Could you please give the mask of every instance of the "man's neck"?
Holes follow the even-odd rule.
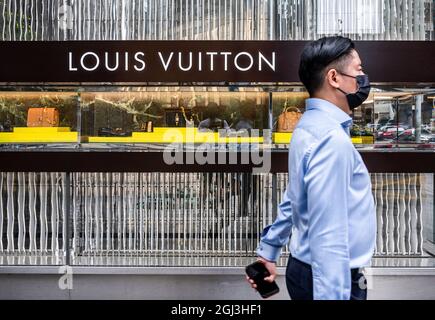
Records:
[[[313,95],[312,98],[316,98],[325,100],[333,104],[344,112],[349,115],[351,114],[351,112],[347,104],[337,100],[334,96],[331,96],[327,94],[318,93]]]

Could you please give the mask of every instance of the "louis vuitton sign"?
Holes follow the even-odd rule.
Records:
[[[158,82],[299,82],[297,71],[301,52],[307,42],[303,41],[44,41],[0,42],[0,82],[100,82],[111,83],[124,82],[135,83]],[[372,82],[432,82],[435,74],[433,61],[434,47],[424,42],[366,41],[355,43],[366,71],[369,75]],[[423,68],[413,69],[413,61],[425,61],[431,62]]]

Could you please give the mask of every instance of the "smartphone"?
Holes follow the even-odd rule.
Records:
[[[257,290],[263,298],[267,298],[279,292],[279,288],[275,281],[271,282],[265,281],[264,278],[270,276],[269,272],[266,268],[264,264],[259,261],[256,261],[246,267],[246,275],[254,281],[257,286]]]

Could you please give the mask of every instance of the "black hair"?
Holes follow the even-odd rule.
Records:
[[[322,87],[324,79],[324,75],[326,68],[332,64],[336,65],[337,68],[343,68],[343,64],[347,61],[351,53],[355,46],[351,39],[340,36],[335,36],[331,37],[323,37],[306,45],[301,55],[299,70],[299,78],[311,96],[319,89]]]
[[[251,100],[245,100],[240,103],[240,105],[239,109],[241,117],[252,120],[255,118],[256,112],[256,105],[255,101]]]
[[[206,118],[216,119],[221,113],[222,109],[220,105],[219,105],[215,102],[209,102],[207,106],[205,114]]]

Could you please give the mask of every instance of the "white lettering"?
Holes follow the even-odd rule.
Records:
[[[134,57],[136,61],[140,63],[143,66],[141,67],[137,67],[135,64],[134,69],[137,71],[143,71],[145,68],[145,62],[144,60],[139,58],[139,56],[145,57],[143,56],[146,55],[142,52],[137,52]]]
[[[189,306],[187,307],[180,304],[177,305],[179,306],[175,306],[171,308],[171,314],[174,315],[198,315],[199,318],[203,317],[205,310],[206,307],[193,306]]]
[[[198,55],[198,71],[202,71],[202,52],[199,52]]]
[[[189,52],[189,66],[187,67],[183,67],[182,64],[182,54],[180,51],[178,55],[178,60],[179,68],[183,71],[189,71],[192,67],[192,52]]]
[[[227,71],[228,71],[228,56],[232,54],[231,52],[221,52],[220,54],[224,56],[224,70]]]
[[[100,62],[100,60],[97,54],[93,52],[85,52],[87,53],[83,54],[80,60],[81,67],[85,70],[88,71],[92,71],[96,70],[99,66]],[[88,67],[84,65],[84,61],[85,59],[88,55],[91,56],[93,56],[95,59],[95,65],[92,67]]]
[[[219,53],[215,52],[206,52],[206,54],[210,56],[210,71],[213,71],[214,69],[214,55],[216,55]]]
[[[68,54],[69,60],[68,58],[69,62],[69,71],[77,71],[77,68],[72,66],[72,52],[69,52]]]
[[[118,69],[119,63],[119,52],[116,52],[115,55],[115,65],[112,69],[109,65],[109,61],[108,52],[105,52],[105,66],[108,71],[114,71]]]
[[[243,72],[254,69],[258,71],[276,71],[276,52],[272,52],[265,54],[259,51],[254,54],[245,51],[239,52],[212,52],[206,51],[190,52],[173,51],[168,53],[157,52],[159,61],[158,66],[153,66],[153,69],[160,69],[164,72],[172,70],[181,72],[198,71],[215,71],[215,64],[226,72],[230,70]],[[132,70],[136,72],[142,72],[148,67],[146,63],[145,53],[141,51],[129,52],[113,52],[107,51],[100,54],[92,51],[88,51],[76,57],[73,52],[68,52],[68,71],[72,72],[81,71],[94,71],[98,69],[106,70],[111,72],[118,71],[123,71],[128,72]]]
[[[171,52],[167,61],[165,62],[163,57],[161,53],[162,52],[158,52],[158,54],[163,65],[166,72],[168,69],[168,67],[173,56],[174,52]]]
[[[128,71],[128,65],[129,61],[128,56],[128,52],[125,52],[125,71]]]
[[[254,61],[252,55],[251,55],[247,52],[241,52],[237,54],[234,59],[234,63],[237,69],[241,71],[245,71],[249,70],[252,66]],[[240,66],[238,62],[239,57],[241,56],[244,55],[248,57],[250,61],[250,64],[246,67],[240,67]]]
[[[264,55],[260,52],[259,53],[259,57],[258,61],[259,67],[259,71],[262,71],[262,60],[264,60],[269,67],[274,71],[275,71],[275,52],[272,52],[272,62],[268,61]]]

